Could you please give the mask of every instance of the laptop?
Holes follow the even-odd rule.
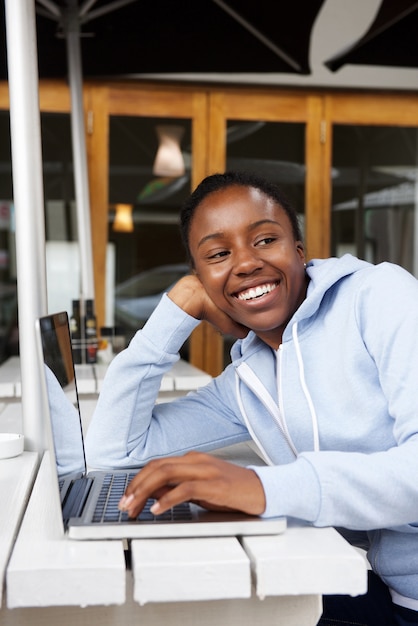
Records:
[[[159,516],[152,515],[149,509],[154,501],[150,499],[138,519],[130,519],[125,512],[118,511],[118,503],[127,485],[141,468],[130,468],[126,470],[92,471],[88,472],[84,444],[82,421],[72,349],[68,315],[65,311],[41,317],[35,321],[40,365],[45,375],[41,377],[48,410],[45,428],[49,443],[49,453],[53,483],[53,497],[57,499],[57,504],[61,509],[64,529],[71,539],[121,539],[258,535],[281,534],[286,528],[286,517],[264,519],[239,513],[210,512],[192,503],[184,503]]]

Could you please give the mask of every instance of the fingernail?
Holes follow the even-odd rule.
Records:
[[[160,513],[161,507],[158,501],[156,501],[150,508],[151,513],[157,515]]]
[[[118,506],[120,510],[126,510],[129,506],[132,501],[133,501],[134,497],[132,494],[128,496],[123,496],[120,501]]]

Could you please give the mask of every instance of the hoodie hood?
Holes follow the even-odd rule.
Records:
[[[306,298],[291,318],[283,334],[283,342],[291,339],[293,325],[297,322],[300,330],[310,325],[310,320],[314,318],[327,291],[343,278],[368,268],[373,265],[346,253],[342,258],[333,257],[325,259],[313,259],[307,264],[306,272],[310,279]],[[238,361],[245,355],[245,359],[265,345],[252,330],[244,339],[238,341],[232,346],[231,355],[233,362]]]

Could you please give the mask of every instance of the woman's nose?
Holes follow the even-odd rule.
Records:
[[[257,251],[250,248],[242,248],[235,251],[234,256],[234,270],[236,274],[248,274],[253,272],[258,269],[262,266],[262,262],[258,255],[257,256]]]

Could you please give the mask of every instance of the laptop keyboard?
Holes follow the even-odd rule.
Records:
[[[123,512],[118,509],[118,504],[125,491],[128,484],[136,474],[136,472],[120,473],[113,474],[111,473],[105,475],[102,487],[93,517],[93,522],[98,523],[122,522],[130,520],[127,513]],[[158,516],[153,514],[150,509],[156,499],[150,498],[136,520],[150,523],[154,522],[169,521],[177,522],[190,520],[192,516],[189,503],[183,503],[175,506],[168,511]]]

